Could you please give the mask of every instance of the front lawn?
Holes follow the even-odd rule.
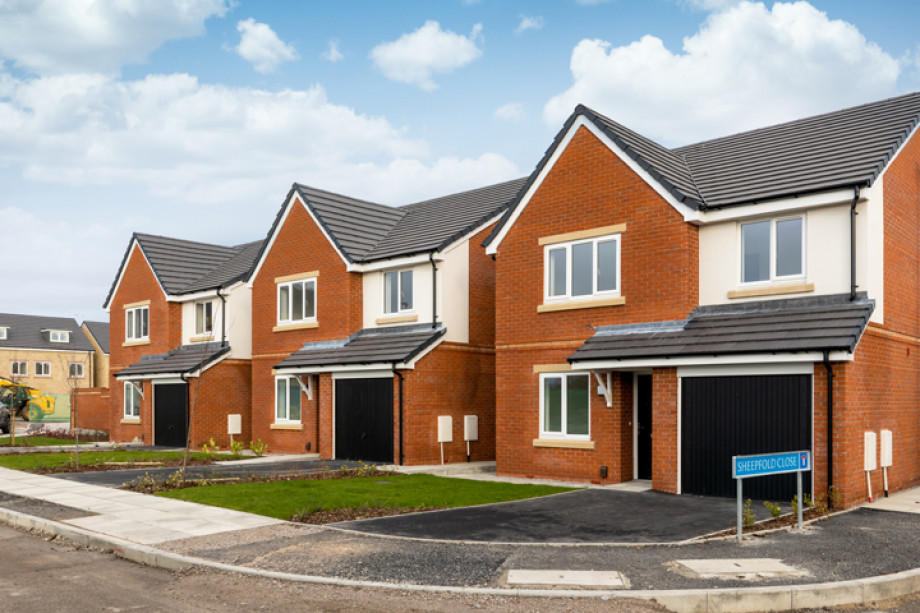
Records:
[[[118,468],[132,468],[131,463],[148,462],[163,462],[168,465],[177,463],[181,464],[185,452],[179,451],[168,452],[128,450],[121,451],[115,450],[107,451],[81,451],[79,455],[80,464],[85,467],[102,466],[107,462],[119,463]],[[0,467],[26,471],[41,472],[52,472],[56,469],[64,469],[70,466],[73,453],[25,453],[13,455],[0,455]],[[201,460],[208,460],[208,456],[203,452],[190,453],[190,459],[198,460],[200,465]]]
[[[15,441],[15,447],[59,446],[66,445],[75,445],[74,440],[70,439],[58,438],[39,436],[27,436],[17,435]],[[0,446],[10,446],[10,437],[8,436],[0,436]],[[92,445],[94,441],[87,441],[81,440],[79,445]]]
[[[301,521],[316,513],[341,509],[391,509],[397,511],[411,509],[451,508],[524,499],[571,491],[567,488],[539,485],[526,485],[458,479],[419,474],[410,475],[387,474],[375,476],[354,478],[295,480],[205,486],[159,492],[157,495],[226,508],[287,520],[296,517]],[[343,516],[335,513],[334,520],[361,517],[361,513]]]

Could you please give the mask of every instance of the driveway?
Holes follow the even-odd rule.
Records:
[[[599,489],[585,489],[561,494],[520,501],[424,513],[338,523],[332,526],[373,534],[431,539],[502,543],[662,543],[677,542],[734,527],[736,520],[736,503],[734,499],[668,494],[654,491],[630,492]],[[753,503],[752,508],[758,520],[769,518],[769,514],[763,504]]]

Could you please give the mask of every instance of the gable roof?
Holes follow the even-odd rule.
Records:
[[[84,321],[83,324],[88,332],[99,345],[104,354],[109,354],[109,322],[102,322]]]
[[[920,123],[920,96],[918,92],[842,110],[676,148],[668,149],[580,104],[567,121],[517,197],[484,244],[490,244],[514,216],[526,191],[542,173],[576,121],[582,117],[602,132],[676,200],[697,211],[755,203],[761,201],[857,186],[870,186]]]
[[[601,327],[569,358],[570,362],[614,361],[650,358],[671,358],[691,356],[713,356],[758,353],[792,353],[822,351],[841,351],[853,352],[874,308],[874,302],[863,293],[851,302],[849,294],[697,307],[684,322],[663,322]]]
[[[65,351],[93,352],[94,348],[90,342],[82,332],[81,328],[73,318],[66,318],[0,313],[0,327],[8,328],[6,340],[0,340],[0,349],[37,349]],[[70,331],[70,339],[69,343],[53,342],[42,332],[44,330]]]
[[[130,243],[103,306],[108,306],[118,285],[134,244],[137,243],[150,265],[157,280],[167,295],[178,295],[225,287],[237,281],[247,280],[262,244],[261,240],[234,246],[225,246],[134,232]]]

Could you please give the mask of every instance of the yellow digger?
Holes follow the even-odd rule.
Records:
[[[49,415],[54,412],[55,402],[53,397],[37,389],[0,377],[0,432],[8,433],[10,429],[10,421],[12,415],[25,418],[30,421],[36,420],[45,415]]]

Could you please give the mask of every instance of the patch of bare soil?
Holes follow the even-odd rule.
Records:
[[[748,525],[743,526],[743,534],[752,534],[755,536],[762,536],[766,533],[791,527],[796,526],[798,521],[797,514],[793,513]],[[829,509],[811,507],[807,509],[803,510],[803,522],[827,519],[833,512]],[[727,536],[733,536],[737,534],[737,529],[733,528],[705,536],[707,538],[719,538]]]
[[[108,463],[92,463],[76,465],[65,465],[50,467],[42,467],[29,471],[38,474],[72,473],[85,472],[94,472],[155,467],[171,467],[182,468],[183,462],[180,458],[175,460],[166,460],[159,462],[140,462],[132,463],[128,462]],[[187,465],[192,466],[197,466],[212,465],[216,462],[200,459],[189,459]]]
[[[289,521],[317,525],[356,520],[391,516],[428,511],[441,510],[445,507],[418,507],[416,508],[347,508],[315,511],[307,514],[298,514],[291,517]]]

